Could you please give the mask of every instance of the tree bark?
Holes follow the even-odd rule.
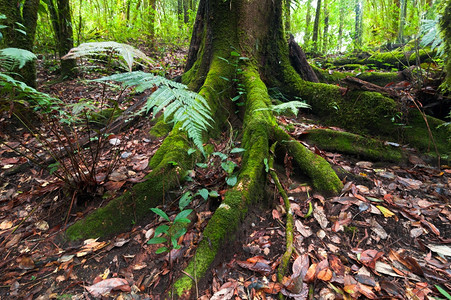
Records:
[[[76,59],[61,59],[65,55],[74,47],[72,21],[70,9],[69,0],[47,0],[46,2],[49,10],[55,37],[57,47],[57,51],[60,58],[60,64],[61,64],[60,71],[61,78],[65,79],[74,76],[76,72]]]
[[[324,0],[324,25],[323,38],[323,42],[322,53],[326,54],[327,53],[328,41],[329,20],[329,12],[327,2],[329,0]]]
[[[290,59],[292,64],[295,69],[300,75],[302,79],[307,81],[314,82],[318,83],[319,81],[316,74],[308,63],[305,53],[302,49],[296,42],[293,35],[290,35],[289,43],[289,47]]]
[[[354,45],[355,49],[360,49],[362,45],[362,41],[363,27],[362,23],[363,9],[363,4],[361,0],[355,0],[355,22],[354,41]]]
[[[304,42],[304,47],[309,41],[310,43],[310,31],[311,13],[311,0],[307,0],[307,7],[306,18],[305,35],[303,40]]]
[[[313,45],[313,50],[316,54],[318,51],[318,42],[319,28],[319,24],[321,12],[321,0],[317,0],[317,4],[315,17],[313,29],[313,35],[312,39]]]
[[[444,8],[442,17],[440,21],[440,29],[444,32],[444,36],[445,54],[446,52],[445,59],[445,64],[447,73],[444,87],[449,91],[451,91],[451,34],[451,1],[448,1]]]

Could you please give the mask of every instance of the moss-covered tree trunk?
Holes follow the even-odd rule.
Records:
[[[200,0],[186,67],[182,81],[192,89],[199,92],[209,103],[215,120],[213,129],[206,134],[205,141],[218,137],[220,132],[227,130],[231,123],[241,123],[240,127],[233,130],[242,132],[241,144],[245,150],[236,185],[225,193],[220,206],[214,213],[203,233],[194,257],[185,270],[184,275],[175,282],[173,290],[177,297],[193,299],[192,291],[196,284],[193,279],[203,277],[221,247],[234,232],[246,215],[248,206],[262,199],[266,179],[265,161],[269,156],[270,145],[277,141],[280,149],[293,157],[296,172],[302,173],[310,179],[314,189],[326,195],[333,195],[341,192],[342,184],[329,164],[322,158],[311,152],[287,134],[278,124],[270,108],[271,100],[268,94],[268,87],[278,87],[286,93],[302,97],[312,106],[312,110],[326,123],[338,125],[363,133],[374,133],[389,136],[394,132],[391,118],[396,110],[394,101],[379,94],[367,92],[354,92],[344,93],[338,86],[304,81],[290,64],[288,45],[283,27],[283,1],[263,0]],[[146,177],[147,181],[137,185],[129,192],[71,226],[66,232],[69,239],[77,239],[109,234],[129,228],[135,220],[149,214],[149,208],[161,203],[166,192],[182,184],[185,171],[191,169],[195,160],[203,158],[187,155],[189,144],[184,133],[176,126],[165,140],[150,162],[151,173]],[[244,92],[242,96],[243,106],[238,106],[231,99],[237,95],[237,88]],[[235,119],[242,122],[228,122]],[[424,131],[420,135],[427,136]]]
[[[33,48],[37,23],[37,16],[40,0],[28,0],[24,1],[22,6],[21,1],[13,0],[0,0],[0,14],[4,14],[6,18],[3,23],[8,27],[3,30],[5,36],[4,37],[3,46],[24,49],[33,52]],[[23,68],[12,71],[20,75],[17,78],[32,87],[36,87],[36,61],[29,61]]]
[[[69,0],[47,0],[46,2],[50,13],[52,26],[54,31],[58,54],[60,58],[67,54],[74,46],[73,39],[73,31],[71,17],[70,5]],[[75,74],[76,66],[76,59],[60,59],[61,66],[60,71],[61,78],[66,78],[71,77]]]

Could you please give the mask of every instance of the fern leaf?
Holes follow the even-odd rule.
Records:
[[[157,85],[158,89],[151,94],[147,100],[144,110],[148,112],[152,109],[154,116],[162,110],[165,121],[170,118],[177,124],[181,124],[180,128],[186,132],[188,136],[199,149],[204,154],[202,137],[204,132],[210,127],[213,120],[211,114],[211,110],[206,100],[200,95],[188,90],[187,86],[180,83],[174,82],[163,77],[152,74],[137,71],[120,74],[116,74],[98,79],[94,81],[114,81],[122,83],[123,86],[130,87],[134,87],[136,91],[142,91],[153,88]]]
[[[128,70],[131,71],[134,63],[140,63],[135,60],[138,59],[148,65],[152,66],[154,62],[146,55],[139,50],[129,45],[110,41],[105,42],[93,42],[80,44],[79,46],[70,50],[69,53],[62,57],[62,59],[74,59],[89,56],[93,56],[110,53],[112,52],[118,54],[125,62]]]
[[[37,58],[36,55],[29,51],[24,49],[14,48],[5,48],[0,50],[0,66],[8,71],[10,71],[17,67],[21,68],[29,61],[31,61]]]

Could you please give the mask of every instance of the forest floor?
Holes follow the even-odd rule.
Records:
[[[451,288],[451,166],[443,166],[439,169],[424,162],[415,150],[402,145],[410,156],[406,165],[362,161],[357,158],[324,151],[301,140],[309,129],[321,127],[310,120],[307,114],[296,118],[278,117],[279,122],[292,128],[290,134],[335,166],[343,168],[352,174],[352,178],[342,178],[345,187],[339,197],[326,198],[312,190],[304,180],[295,173],[289,157],[276,157],[277,171],[288,194],[295,222],[293,256],[283,284],[276,281],[277,268],[285,249],[285,207],[269,175],[265,187],[270,196],[251,208],[233,240],[225,244],[205,278],[196,283],[198,299],[277,299],[279,291],[289,299],[419,299],[446,298]],[[100,240],[87,240],[77,244],[62,244],[58,235],[64,228],[131,187],[149,173],[148,160],[158,148],[163,139],[152,139],[148,133],[151,126],[148,118],[141,118],[127,129],[114,135],[120,144],[112,143],[98,163],[102,166],[115,161],[114,171],[107,177],[99,179],[100,188],[92,201],[81,201],[71,209],[71,197],[55,177],[35,166],[8,177],[3,172],[27,160],[2,144],[0,149],[0,299],[92,299],[99,297],[106,299],[162,299],[194,253],[203,230],[226,189],[225,179],[227,175],[221,167],[221,157],[212,155],[206,169],[204,165],[195,166],[190,175],[192,179],[158,206],[173,218],[178,212],[177,201],[183,193],[190,191],[195,195],[189,207],[195,210],[196,218],[179,242],[181,248],[165,254],[154,253],[161,245],[147,244],[157,226],[165,223],[150,211],[147,219],[138,223],[129,231]],[[98,73],[91,73],[70,81],[48,84],[55,76],[41,65],[38,78],[43,79],[39,89],[70,103],[86,98],[100,101],[102,97],[117,98],[117,90],[81,80],[99,77]],[[0,118],[0,139],[15,149],[40,149],[40,141],[33,135],[5,115]],[[173,77],[180,74],[185,52],[173,50],[159,58]],[[140,96],[126,91],[121,97],[124,107],[133,104]],[[229,136],[215,146],[217,152],[230,153]],[[204,197],[195,191],[204,188],[217,192],[218,197]],[[229,154],[228,159],[240,166],[241,154]],[[118,148],[120,156],[113,156]],[[299,282],[300,273],[305,280]],[[46,138],[55,139],[50,133]]]

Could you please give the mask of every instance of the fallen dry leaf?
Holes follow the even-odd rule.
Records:
[[[129,292],[132,290],[131,289],[127,281],[127,280],[120,278],[109,278],[111,279],[106,279],[87,287],[85,287],[92,296],[96,297],[100,297],[105,294],[110,292],[113,290],[120,290],[125,292]]]

